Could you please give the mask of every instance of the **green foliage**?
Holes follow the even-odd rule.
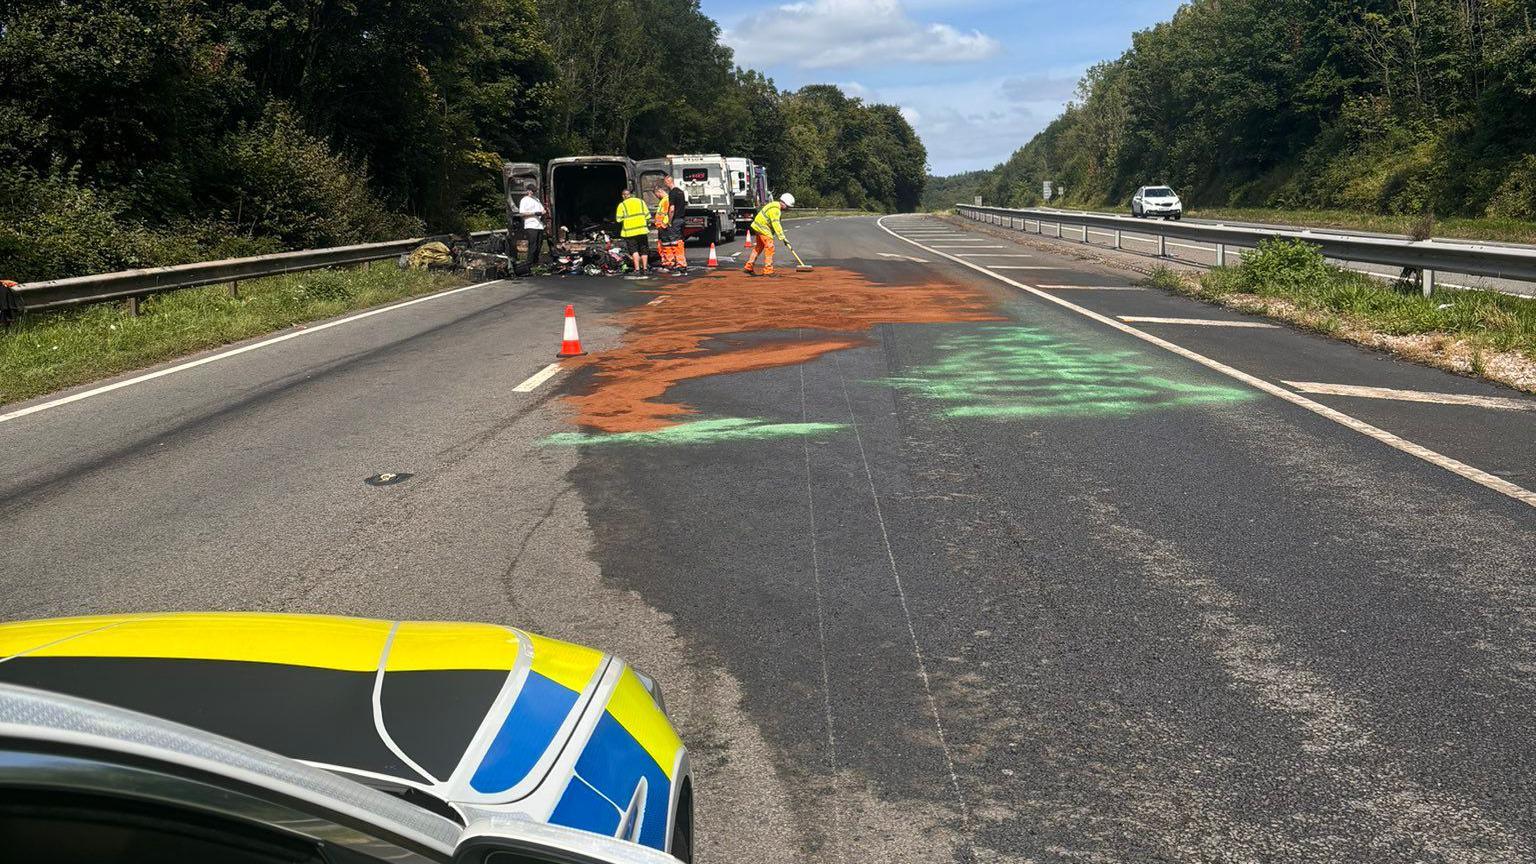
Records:
[[[1044,179],[1067,187],[1067,204],[1122,208],[1139,185],[1170,183],[1192,207],[1265,207],[1350,210],[1369,213],[1536,219],[1536,22],[1536,4],[1522,0],[1191,0],[1168,21],[1136,34],[1125,55],[1088,71],[1076,100],[1060,118],[977,184],[989,203],[1031,205]]]
[[[1382,284],[1364,274],[1328,265],[1317,248],[1300,241],[1274,240],[1265,242],[1256,252],[1245,256],[1240,266],[1209,271],[1201,279],[1201,293],[1212,298],[1239,292],[1284,300],[1303,313],[1312,313],[1321,328],[1332,332],[1342,328],[1344,320],[1387,335],[1445,334],[1469,340],[1477,348],[1504,351],[1520,351],[1536,359],[1536,299],[1483,291],[1442,292],[1425,299],[1414,286],[1410,291]]]
[[[896,108],[848,99],[831,86],[784,94],[759,73],[737,69],[716,25],[693,0],[370,0],[324,4],[308,0],[59,0],[0,6],[0,203],[0,276],[28,281],[146,264],[179,262],[225,251],[349,243],[496,224],[502,211],[499,163],[587,153],[623,153],[639,159],[686,151],[749,156],[768,166],[774,189],[794,192],[806,202],[879,210],[911,210],[918,204],[926,170],[926,152]]]
[[[222,286],[157,295],[145,301],[144,314],[130,318],[115,304],[96,305],[50,315],[28,316],[0,333],[0,403],[23,399],[204,349],[255,336],[298,323],[449,287],[453,279],[441,274],[376,265],[368,269],[314,271],[242,283],[240,297],[230,298]]]
[[[1328,282],[1338,270],[1327,263],[1319,248],[1300,240],[1284,239],[1270,239],[1262,242],[1254,252],[1243,256],[1241,264],[1232,271],[1231,289],[1243,292],[1286,296],[1307,291],[1310,287]]]

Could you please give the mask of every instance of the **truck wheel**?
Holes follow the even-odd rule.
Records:
[[[709,242],[717,245],[721,243],[723,239],[721,226],[717,218],[711,221],[709,232]]]

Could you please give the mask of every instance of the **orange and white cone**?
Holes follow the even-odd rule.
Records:
[[[718,268],[718,261],[715,244],[711,242],[710,247],[709,254],[706,265],[707,268]]]
[[[564,314],[564,328],[562,344],[557,356],[563,358],[584,355],[580,341],[573,305],[567,305]]]

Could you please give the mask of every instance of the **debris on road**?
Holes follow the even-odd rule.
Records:
[[[622,314],[626,337],[619,346],[587,361],[596,369],[590,389],[567,399],[576,412],[575,422],[591,430],[609,433],[656,431],[676,424],[694,410],[685,404],[657,401],[674,385],[695,378],[793,365],[867,343],[863,333],[878,324],[1002,321],[985,295],[975,288],[940,282],[899,285],[877,283],[854,271],[826,267],[813,279],[785,280],[757,280],[737,270],[719,271],[671,290],[665,307],[643,305]],[[816,331],[796,336],[796,330]]]

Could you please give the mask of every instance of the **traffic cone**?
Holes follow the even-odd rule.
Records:
[[[581,346],[573,305],[567,305],[564,314],[564,328],[562,346],[556,357],[567,357],[580,356],[585,354]]]
[[[718,261],[715,244],[711,242],[710,247],[709,254],[706,265],[707,268],[718,268]]]

